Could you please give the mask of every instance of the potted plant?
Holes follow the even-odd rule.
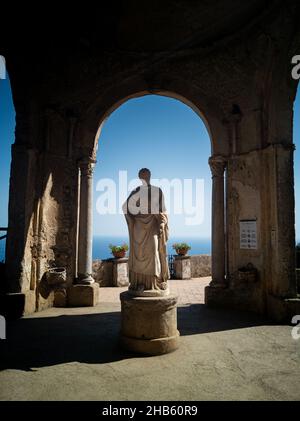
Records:
[[[184,243],[174,243],[172,247],[175,251],[176,250],[177,255],[181,256],[185,256],[187,253],[191,248],[187,243],[183,242]]]
[[[115,258],[124,258],[128,249],[128,245],[125,243],[119,246],[114,245],[110,244],[109,247],[111,251],[111,252]]]

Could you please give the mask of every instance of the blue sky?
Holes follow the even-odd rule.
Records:
[[[101,194],[96,188],[98,179],[109,178],[118,181],[118,170],[128,171],[128,180],[135,178],[140,167],[147,167],[151,169],[153,178],[183,179],[190,178],[194,184],[196,179],[204,179],[204,219],[201,224],[189,226],[185,225],[185,215],[170,215],[170,228],[172,236],[190,236],[209,237],[210,233],[211,176],[207,161],[210,154],[210,140],[204,124],[196,113],[180,101],[169,98],[151,95],[129,100],[111,114],[105,123],[100,136],[94,178],[94,235],[127,235],[127,229],[123,215],[98,215],[96,208],[96,203]],[[14,132],[15,116],[8,79],[0,81],[0,143],[1,147],[0,158],[1,175],[0,180],[1,205],[0,212],[0,226],[7,226],[8,185],[11,155],[11,145],[14,140]],[[296,213],[297,238],[300,239],[300,94],[298,93],[295,105],[294,130],[294,142],[298,147],[295,154]]]
[[[196,179],[203,180],[204,188],[204,218],[201,224],[187,225],[185,220],[188,215],[175,215],[172,211],[173,207],[168,206],[170,231],[173,237],[184,236],[188,237],[197,236],[208,238],[210,234],[211,173],[208,164],[211,148],[209,137],[206,129],[201,119],[191,108],[179,101],[171,98],[152,95],[129,100],[112,113],[105,123],[100,135],[94,179],[95,189],[100,178],[109,178],[117,180],[119,170],[127,171],[129,180],[137,177],[138,170],[143,167],[149,168],[152,173],[152,178],[163,179],[191,179],[193,196],[192,205],[196,204]],[[99,215],[94,205],[94,233],[98,235],[127,235],[127,227],[123,215]],[[101,192],[94,191],[94,203],[95,205]]]
[[[8,204],[9,180],[11,157],[11,145],[14,141],[15,117],[15,113],[11,95],[10,85],[8,79],[0,79],[0,195],[1,199],[0,214],[0,227],[7,227],[8,221]]]

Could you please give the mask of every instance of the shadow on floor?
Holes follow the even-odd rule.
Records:
[[[136,357],[136,355],[123,351],[119,345],[120,311],[114,312],[81,315],[64,315],[55,317],[27,318],[9,322],[7,328],[7,339],[0,341],[1,356],[0,361],[0,369],[17,369],[34,372],[34,368],[49,366],[66,363],[76,362],[101,364]],[[178,326],[181,336],[235,329],[270,324],[264,320],[252,314],[211,309],[202,304],[182,306],[178,308]]]
[[[183,305],[178,308],[178,326],[181,336],[188,335],[209,333],[237,329],[245,328],[264,325],[269,325],[274,324],[269,320],[267,320],[258,315],[253,313],[230,310],[210,308],[203,304],[191,304],[189,305]]]

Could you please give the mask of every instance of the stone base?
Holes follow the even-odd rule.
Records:
[[[149,355],[160,355],[164,354],[169,353],[177,349],[179,345],[179,332],[175,337],[166,338],[151,339],[146,340],[127,337],[123,335],[121,337],[122,346],[127,350],[142,354]]]
[[[79,272],[78,277],[76,283],[78,283],[80,285],[90,285],[94,283],[95,281],[91,275],[89,274],[80,274]]]
[[[73,307],[95,306],[98,302],[99,298],[99,285],[96,283],[89,285],[73,285],[68,289],[68,293],[67,300],[68,306]]]
[[[263,315],[278,322],[290,323],[293,316],[299,314],[300,314],[300,298],[291,298],[277,297],[270,294],[264,295],[262,289],[255,285],[251,287],[239,288],[223,288],[208,286],[205,289],[205,304],[211,307],[222,308],[254,312]]]
[[[175,256],[174,261],[174,268],[175,278],[178,279],[191,279],[191,261],[190,256]]]
[[[261,289],[254,286],[250,288],[239,288],[233,289],[223,286],[222,288],[220,285],[216,286],[210,285],[205,288],[205,304],[211,307],[230,309],[253,312],[261,314],[265,313],[265,306],[264,297]]]
[[[148,290],[138,290],[130,289],[129,287],[128,293],[133,296],[142,297],[156,297],[169,296],[170,292],[169,288],[168,288],[164,290],[154,290],[156,289]]]
[[[171,295],[160,297],[135,297],[127,292],[120,293],[121,305],[121,316],[122,320],[121,331],[121,342],[123,347],[128,350],[139,353],[149,355],[156,355],[168,353],[177,349],[179,345],[179,333],[177,329],[177,311],[176,307],[178,297]]]
[[[300,315],[300,298],[290,298],[284,299],[276,296],[268,295],[267,302],[268,316],[273,319],[279,322],[291,323],[292,318],[296,315]]]
[[[127,286],[129,285],[128,270],[128,258],[121,258],[119,259],[113,259],[113,286],[118,287],[122,287]]]

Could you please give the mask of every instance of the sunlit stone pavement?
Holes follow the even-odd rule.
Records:
[[[210,277],[204,277],[202,278],[196,278],[189,280],[169,280],[170,288],[170,292],[174,294],[178,295],[178,304],[197,304],[204,303],[204,289],[209,283],[211,279]],[[127,290],[127,287],[123,288],[110,287],[100,288],[100,303],[120,303],[119,294],[122,292]]]

